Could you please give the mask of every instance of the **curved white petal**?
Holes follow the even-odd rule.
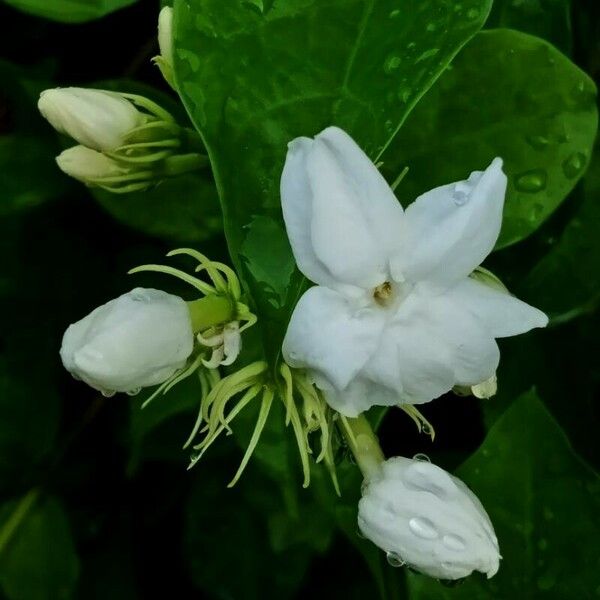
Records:
[[[524,333],[534,328],[547,326],[548,318],[545,313],[531,306],[508,293],[489,286],[468,277],[446,292],[453,302],[459,304],[481,321],[495,338],[508,337]]]
[[[335,281],[332,275],[316,255],[312,244],[311,233],[312,205],[313,200],[306,167],[306,159],[314,140],[307,138],[297,138],[288,144],[288,150],[280,184],[282,207],[287,232],[296,262],[300,271],[310,280],[318,284],[334,287]]]
[[[348,135],[336,128],[327,128],[313,140],[299,137],[290,144],[281,182],[282,207],[289,238],[299,267],[305,275],[315,282],[333,287],[331,280],[364,288],[372,288],[388,279],[389,257],[398,244],[399,232],[402,216],[402,208],[378,170]]]
[[[379,170],[369,158],[349,135],[338,127],[329,127],[321,132],[316,139],[326,145],[335,158],[337,165],[345,178],[350,182],[359,202],[361,212],[368,225],[370,230],[375,232],[377,241],[384,248],[387,255],[392,255],[400,245],[400,230],[404,212],[394,193]]]
[[[452,350],[430,319],[430,307],[426,298],[414,291],[400,306],[394,318],[386,326],[377,350],[365,366],[363,375],[397,392],[399,402],[414,404],[428,402],[453,388],[455,377]]]
[[[283,355],[289,366],[310,369],[320,374],[338,390],[343,390],[362,368],[377,346],[384,324],[384,314],[376,308],[361,308],[357,310],[343,295],[324,287],[316,286],[311,288],[303,295],[295,308],[289,324],[283,344]]]
[[[315,376],[315,383],[323,392],[326,401],[332,408],[347,417],[355,417],[374,406],[393,406],[399,404],[400,398],[397,392],[381,384],[360,376],[352,380],[344,390],[337,390],[331,383],[321,376]]]
[[[470,312],[455,298],[449,294],[445,294],[431,298],[428,317],[432,330],[436,335],[449,349],[451,353],[451,363],[454,374],[454,384],[468,386],[475,385],[488,380],[495,374],[500,358],[499,348],[494,338],[484,323]]]
[[[401,271],[406,279],[413,281],[430,281],[446,285],[453,283],[468,275],[492,250],[500,231],[507,180],[502,170],[502,161],[497,157],[484,172],[473,172],[468,180],[436,188],[420,196],[405,212],[402,240],[402,250],[394,259],[394,271]]]

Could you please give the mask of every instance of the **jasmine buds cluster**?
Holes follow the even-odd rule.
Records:
[[[154,102],[142,96],[110,91],[71,87],[45,90],[40,96],[38,107],[41,113],[57,131],[74,139],[79,144],[64,151],[56,158],[59,168],[68,175],[90,186],[97,186],[116,193],[124,193],[144,190],[166,178],[204,167],[208,163],[197,135],[193,132],[178,125],[173,116]]]

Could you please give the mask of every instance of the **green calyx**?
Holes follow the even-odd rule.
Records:
[[[114,193],[126,193],[145,190],[167,178],[174,177],[206,168],[209,162],[199,135],[195,131],[180,126],[170,113],[151,100],[140,95],[114,92],[114,94],[131,102],[145,115],[143,123],[127,132],[119,146],[109,151],[105,150],[103,154],[113,161],[116,173],[106,176],[91,177],[87,183]]]

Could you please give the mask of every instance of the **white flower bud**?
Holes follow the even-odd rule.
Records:
[[[374,543],[388,553],[388,557],[399,565],[405,564],[431,577],[448,580],[460,579],[469,575],[474,571],[480,571],[490,578],[498,571],[500,558],[497,538],[487,513],[477,498],[462,481],[427,461],[396,457],[383,462],[380,470],[367,483],[360,501],[358,521],[361,532]]]
[[[158,42],[161,58],[172,68],[174,62],[173,58],[173,34],[172,30],[173,18],[173,11],[172,7],[166,6],[159,12],[158,29]]]
[[[100,182],[103,179],[110,177],[117,177],[123,175],[125,170],[118,165],[116,161],[95,150],[80,145],[68,149],[62,152],[56,159],[59,168],[66,174],[89,185]]]
[[[193,333],[190,315],[186,302],[179,297],[154,289],[137,288],[97,308],[83,319],[69,326],[64,335],[60,352],[63,365],[74,376],[107,395],[116,392],[135,392],[140,388],[162,383],[178,369],[184,366],[193,349]]]
[[[81,144],[95,150],[106,151],[114,150],[123,144],[125,136],[133,129],[143,124],[147,117],[130,102],[116,93],[100,90],[70,87],[45,90],[41,93],[38,103],[38,107],[41,113],[56,130],[71,137]]]

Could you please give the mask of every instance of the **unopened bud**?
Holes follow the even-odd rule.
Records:
[[[38,103],[38,107],[41,113],[56,130],[71,137],[84,146],[101,151],[110,151],[122,145],[129,132],[145,123],[147,117],[129,101],[116,93],[100,90],[72,87],[45,90],[41,93]]]

